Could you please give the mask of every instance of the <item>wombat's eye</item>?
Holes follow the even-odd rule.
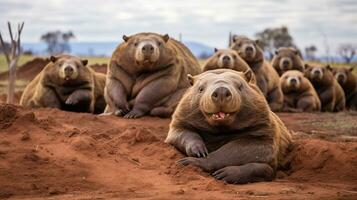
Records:
[[[233,59],[237,59],[237,56],[235,55],[233,55]]]
[[[298,78],[300,82],[302,78],[300,77],[298,77]]]
[[[201,93],[205,90],[204,89],[201,85],[201,87],[199,87],[198,91],[199,89],[199,93]]]
[[[158,42],[158,46],[161,46],[163,44],[160,42]]]
[[[238,87],[239,90],[242,90],[243,88],[243,84],[240,84]]]
[[[134,43],[134,46],[137,46],[138,44],[139,43]]]

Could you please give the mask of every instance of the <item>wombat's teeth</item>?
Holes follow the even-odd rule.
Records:
[[[217,112],[219,113],[212,114],[212,118],[217,119],[224,119],[230,115],[230,114],[227,113],[227,114],[223,112]]]

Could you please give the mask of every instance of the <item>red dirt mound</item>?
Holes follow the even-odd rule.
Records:
[[[107,64],[93,64],[89,66],[97,72],[99,72],[105,74],[107,73]]]
[[[208,174],[194,167],[184,167],[176,165],[175,161],[182,157],[178,151],[163,142],[168,130],[169,120],[147,117],[136,120],[129,120],[112,116],[97,116],[89,114],[64,112],[56,109],[44,109],[30,110],[8,104],[0,104],[0,197],[10,197],[32,199],[40,198],[59,199],[87,199],[100,198],[127,199],[132,198],[159,199],[295,199],[355,199],[357,195],[357,140],[353,139],[347,141],[336,134],[327,140],[316,137],[312,137],[302,129],[298,130],[293,126],[295,143],[287,159],[291,166],[290,170],[278,173],[278,178],[272,182],[258,183],[242,185],[228,185],[214,179]],[[292,123],[301,123],[297,118],[313,121],[315,116],[308,114],[288,115],[283,113],[282,118],[288,125]],[[340,116],[347,123],[356,123],[356,115],[346,113],[344,118]],[[317,126],[309,125],[315,130],[326,130]]]
[[[21,96],[23,92],[24,91],[19,91],[15,92],[15,99],[14,99],[16,104],[18,104],[20,100]],[[7,94],[5,93],[0,93],[0,103],[6,103],[7,99]]]
[[[42,71],[43,68],[50,62],[48,58],[44,58],[38,57],[30,61],[29,61],[21,66],[19,66],[16,72],[18,81],[19,80],[30,80],[34,79],[37,74]],[[106,64],[94,64],[89,66],[95,70],[96,71],[102,73],[106,73]],[[7,80],[8,76],[8,71],[0,73],[0,80]]]
[[[17,79],[24,80],[32,80],[45,66],[49,63],[49,59],[47,58],[43,58],[37,57],[39,58],[34,58],[34,59],[26,63],[21,66],[19,66],[16,72],[16,75]],[[0,80],[7,80],[8,76],[8,72],[7,71],[0,74]]]

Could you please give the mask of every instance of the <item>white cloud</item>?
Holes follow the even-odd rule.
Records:
[[[321,50],[323,47],[323,39],[320,32],[326,33],[333,49],[340,43],[345,42],[357,43],[357,2],[353,0],[317,0],[313,1],[305,0],[300,1],[292,0],[278,0],[274,1],[258,0],[254,1],[234,0],[219,1],[215,0],[201,0],[197,1],[187,0],[176,1],[170,0],[133,0],[129,1],[107,0],[89,0],[85,1],[71,0],[34,0],[30,1],[24,0],[0,0],[0,31],[6,30],[6,20],[19,21],[25,20],[24,36],[23,40],[29,42],[39,42],[40,35],[51,30],[73,30],[79,41],[120,41],[123,34],[131,34],[144,31],[151,31],[170,34],[175,37],[182,33],[184,39],[198,41],[213,46],[222,48],[226,46],[229,31],[254,37],[254,33],[267,27],[287,25],[295,39],[298,46],[303,47],[310,44],[316,44]]]

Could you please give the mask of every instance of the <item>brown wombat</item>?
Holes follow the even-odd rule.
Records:
[[[103,94],[105,81],[105,75],[94,72],[90,67],[86,66],[88,61],[86,60],[82,60],[78,57],[67,55],[60,55],[58,56],[51,56],[51,62],[47,64],[43,70],[28,84],[24,91],[20,100],[20,105],[27,107],[51,107],[69,111],[81,112],[102,113],[105,107],[105,103]]]
[[[353,69],[353,67],[348,68],[350,69],[344,68],[334,68],[333,71],[335,78],[343,89],[344,91],[346,102],[346,108],[352,110],[357,110],[357,76],[352,73]]]
[[[312,66],[308,64],[305,64],[305,71],[304,75],[308,78],[313,85],[318,95],[321,102],[321,111],[336,112],[345,110],[345,96],[344,92],[342,88],[337,81],[336,81],[332,72],[332,68],[328,65],[325,67],[316,66]]]
[[[237,52],[231,49],[215,49],[215,53],[209,58],[208,59],[204,65],[203,70],[204,71],[212,70],[217,69],[230,69],[242,72],[245,72],[248,68],[249,70],[249,66],[237,53]]]
[[[278,73],[280,77],[284,72],[285,72],[289,70],[297,70],[303,72],[304,72],[304,64],[301,55],[297,49],[290,47],[282,47],[275,51],[275,54],[272,60],[272,65]]]
[[[269,181],[274,178],[276,170],[281,164],[291,142],[291,137],[290,133],[280,119],[270,109],[264,97],[257,86],[251,82],[253,73],[249,70],[244,73],[226,69],[209,70],[195,77],[189,76],[190,81],[193,86],[185,93],[173,115],[166,142],[174,146],[188,157],[182,159],[177,162],[186,165],[191,164],[197,166],[210,173],[216,178],[231,183],[244,183],[260,181]]]
[[[257,41],[254,41],[246,37],[242,36],[233,36],[233,42],[230,48],[237,51],[240,56],[244,59],[253,71],[255,75],[258,86],[266,98],[269,104],[270,108],[274,111],[278,111],[282,108],[283,104],[283,94],[280,87],[279,76],[274,68],[264,58],[263,52],[261,48],[257,45]]]
[[[154,116],[165,117],[170,117],[183,94],[189,86],[187,78],[187,74],[198,74],[202,71],[198,62],[189,49],[179,42],[171,38],[167,35],[161,35],[154,33],[139,33],[129,37],[123,36],[124,42],[117,47],[113,54],[109,65],[105,90],[105,98],[107,103],[106,114],[113,114],[123,116],[126,118],[137,118],[147,114]]]
[[[321,107],[321,103],[317,94],[313,86],[307,78],[305,78],[303,73],[299,71],[295,70],[291,70],[284,72],[280,79],[281,88],[284,94],[284,106],[282,110],[292,112],[303,112],[320,111]]]

